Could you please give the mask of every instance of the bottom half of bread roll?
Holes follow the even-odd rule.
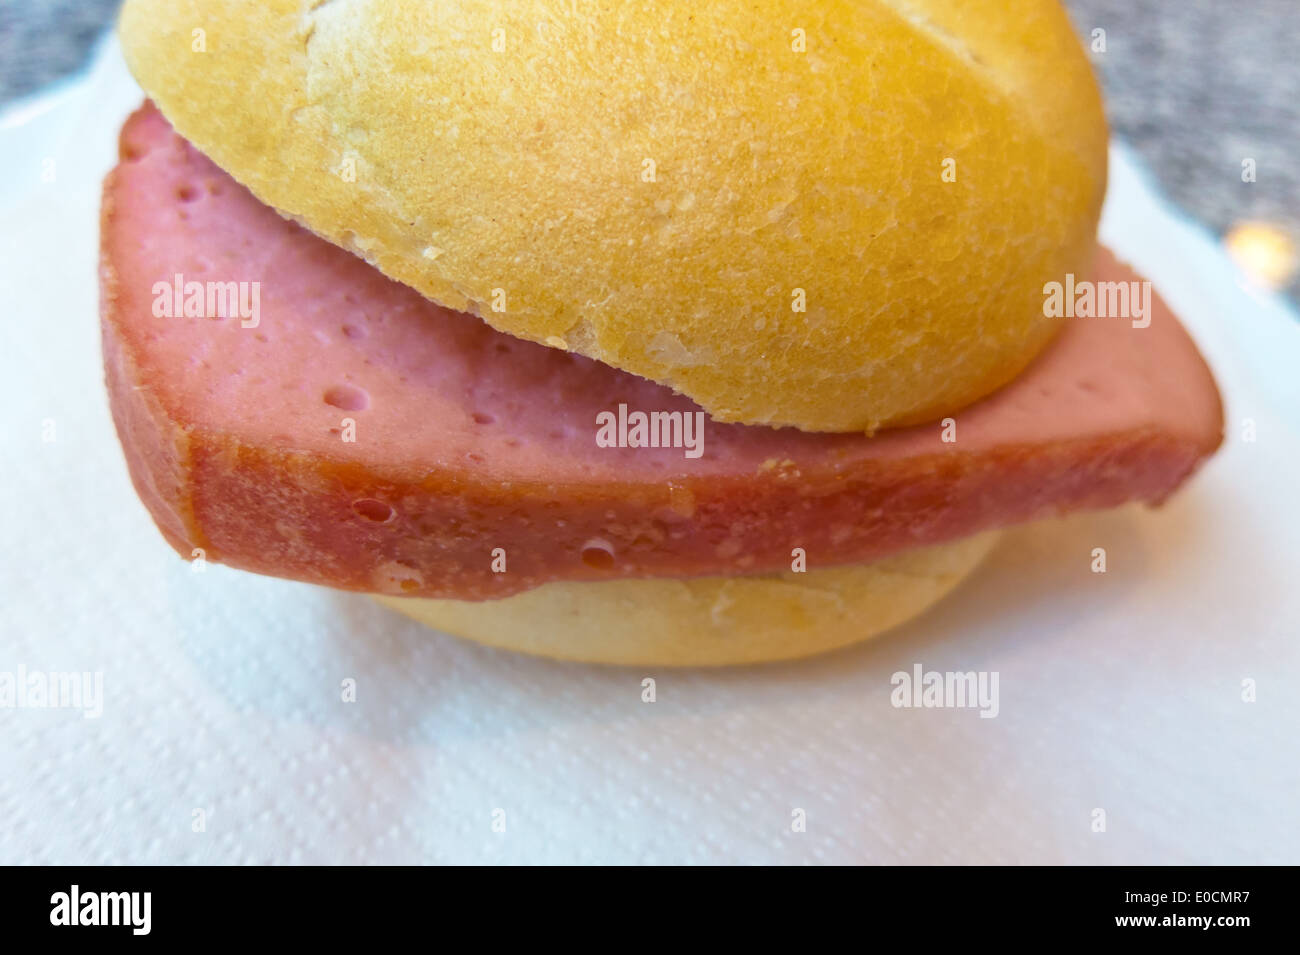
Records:
[[[429,627],[503,649],[580,662],[654,666],[709,666],[747,664],[796,658],[832,650],[874,637],[917,616],[957,587],[991,551],[1001,534],[993,530],[951,543],[904,552],[869,564],[761,576],[550,583],[513,596],[483,602],[379,596],[375,599]]]

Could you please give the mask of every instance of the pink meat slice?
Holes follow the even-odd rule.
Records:
[[[472,316],[443,309],[264,206],[173,131],[148,103],[122,130],[120,164],[106,181],[102,219],[102,323],[105,365],[114,418],[136,490],[173,548],[245,569],[353,590],[467,599],[499,597],[550,581],[759,573],[789,569],[793,548],[804,549],[809,567],[856,563],[1042,516],[1139,500],[1158,504],[1222,441],[1221,403],[1211,373],[1175,317],[1157,300],[1149,328],[1120,319],[1074,319],[1047,352],[1011,386],[942,422],[875,435],[823,434],[705,422],[702,457],[688,457],[683,448],[610,448],[597,445],[598,414],[616,410],[694,413],[696,405],[661,386],[582,357],[503,336]],[[258,283],[259,319],[166,316],[164,288],[179,276],[186,282]],[[1101,281],[1133,281],[1136,276],[1102,252],[1096,272]]]

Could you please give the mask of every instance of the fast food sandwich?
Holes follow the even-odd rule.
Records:
[[[523,652],[598,662],[679,665],[744,663],[801,656],[862,640],[916,616],[956,587],[992,549],[1001,528],[1051,515],[1166,499],[1221,443],[1222,413],[1215,382],[1187,332],[1143,280],[1096,243],[1109,141],[1100,96],[1086,57],[1056,0],[878,0],[667,3],[512,0],[127,0],[119,23],[123,51],[148,100],[121,131],[120,161],[103,188],[102,343],[112,411],[135,488],[165,538],[182,556],[369,595],[436,629]]]

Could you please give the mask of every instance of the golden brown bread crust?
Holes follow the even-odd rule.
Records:
[[[1042,285],[1088,271],[1105,183],[1106,131],[1096,83],[1056,0],[828,0],[822,3],[560,4],[550,0],[262,0],[127,0],[119,30],[130,68],[178,129],[266,202],[444,305],[471,311],[509,334],[577,351],[676,388],[699,401],[717,420],[796,425],[806,430],[858,430],[918,421],[956,410],[1014,377],[1050,338],[1058,323],[1043,316]],[[943,181],[946,159],[955,160],[956,182]]]
[[[871,638],[916,617],[959,585],[991,551],[1000,535],[996,530],[948,544],[911,551],[872,564],[759,577],[626,580],[588,583],[556,582],[501,600],[478,602],[378,596],[378,601],[428,626],[500,648],[554,658],[593,663],[657,666],[706,666],[751,664],[813,655]]]

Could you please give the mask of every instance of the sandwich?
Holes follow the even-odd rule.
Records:
[[[897,0],[684,4],[474,0],[127,0],[119,24],[123,52],[147,99],[122,129],[119,163],[105,181],[101,229],[102,348],[112,412],[134,486],[166,541],[184,557],[366,594],[433,628],[492,645],[556,658],[638,665],[722,665],[799,657],[857,642],[913,618],[959,585],[994,547],[1001,528],[1072,511],[1164,502],[1222,442],[1222,407],[1214,379],[1191,339],[1149,285],[1096,242],[1109,140],[1100,96],[1086,57],[1056,0]]]

